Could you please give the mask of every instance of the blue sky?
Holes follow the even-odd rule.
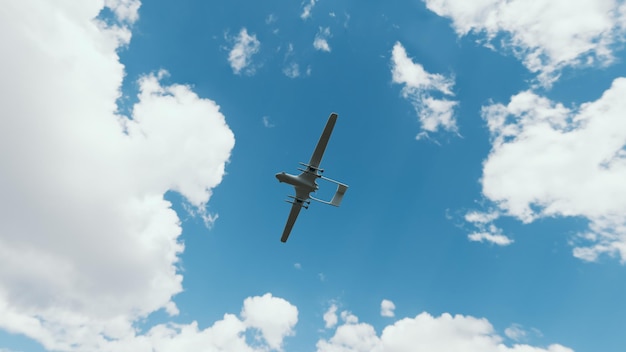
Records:
[[[28,0],[6,6],[0,13],[0,40],[9,49],[1,60],[3,111],[0,148],[0,351],[460,351],[607,352],[624,350],[626,233],[626,95],[625,63],[626,3],[616,0],[560,2],[422,0],[366,4],[354,1],[234,2],[113,0],[84,2]],[[295,173],[299,161],[307,162],[331,111],[340,115],[322,163],[326,176],[350,185],[340,208],[314,204],[302,211],[287,244],[279,241],[291,205],[282,201],[294,190],[273,178],[280,171]],[[330,199],[335,186],[323,182],[318,195]]]

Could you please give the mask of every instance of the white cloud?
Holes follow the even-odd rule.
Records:
[[[465,216],[465,220],[472,223],[477,224],[486,224],[490,223],[498,218],[500,214],[496,211],[487,212],[469,211]]]
[[[317,1],[318,0],[309,0],[309,2],[304,4],[303,10],[300,16],[304,21],[310,17],[311,17],[311,12]]]
[[[530,71],[539,74],[538,79],[543,85],[548,86],[558,78],[559,72],[563,67],[596,64],[608,64],[613,61],[612,48],[617,42],[622,42],[626,31],[626,5],[623,1],[611,0],[589,0],[567,1],[539,0],[534,1],[516,0],[478,0],[472,1],[424,0],[428,8],[439,15],[451,18],[453,27],[460,37],[471,32],[485,35],[485,46],[494,47],[493,41],[498,41],[502,48],[518,57]]]
[[[133,23],[138,19],[138,11],[141,4],[140,0],[105,0],[105,6],[111,9],[115,14],[118,20]]]
[[[522,92],[512,97],[508,105],[494,104],[483,107],[482,114],[490,130],[492,141],[492,150],[484,163],[482,180],[483,194],[497,206],[502,214],[515,217],[526,223],[542,217],[583,217],[590,221],[589,230],[576,241],[574,255],[585,260],[595,260],[602,253],[619,256],[622,261],[626,261],[626,178],[626,118],[626,78],[616,78],[609,89],[597,100],[571,109],[528,91]]]
[[[328,27],[324,28],[320,26],[319,30],[314,39],[313,45],[316,50],[324,51],[330,53],[331,49],[327,40],[331,35],[330,28]]]
[[[393,48],[392,55],[392,79],[394,83],[405,85],[402,90],[403,97],[411,101],[417,113],[424,132],[435,132],[441,129],[456,132],[457,128],[454,110],[458,102],[449,100],[445,98],[433,98],[432,93],[447,96],[453,96],[452,88],[454,84],[454,79],[446,77],[440,74],[433,74],[426,72],[422,65],[415,63],[408,57],[405,48],[397,41]]]
[[[132,1],[111,2],[119,19],[117,25],[109,27],[96,19],[105,2],[54,2],[39,0],[23,0],[0,11],[0,40],[12,48],[0,58],[0,89],[3,93],[3,127],[0,131],[0,222],[0,328],[11,333],[23,334],[54,350],[97,350],[111,341],[131,339],[135,333],[133,323],[160,308],[173,315],[179,313],[171,298],[182,290],[178,255],[185,249],[180,240],[180,220],[163,195],[168,191],[177,191],[202,214],[213,190],[221,181],[235,141],[216,102],[198,97],[188,86],[162,83],[165,72],[140,78],[138,101],[132,108],[132,120],[120,115],[116,104],[124,75],[116,50],[130,40],[130,31],[124,23],[136,17]]]
[[[328,310],[324,313],[323,318],[323,319],[325,323],[325,328],[332,328],[337,325],[338,319],[338,318],[336,313],[338,308],[336,304],[331,304],[331,305]]]
[[[300,76],[299,64],[293,62],[283,68],[283,73],[286,76],[290,78],[296,78]]]
[[[298,309],[282,298],[273,297],[269,292],[263,296],[250,297],[245,300],[243,309],[241,315],[246,326],[260,330],[264,339],[270,348],[280,350],[282,349],[282,342],[285,337],[294,335],[294,327],[298,320]]]
[[[263,296],[250,297],[245,300],[240,318],[233,314],[225,314],[223,318],[206,329],[200,329],[195,321],[189,324],[160,324],[151,328],[148,332],[143,335],[126,337],[115,341],[103,342],[98,350],[110,352],[154,352],[181,351],[224,351],[265,352],[272,350],[281,351],[284,337],[293,335],[293,328],[297,321],[297,308],[281,298],[273,297],[270,293]],[[246,340],[246,333],[252,333],[256,331],[261,331],[252,344],[248,344]],[[97,349],[87,349],[93,352]]]
[[[348,311],[342,311],[340,314],[341,317],[345,324],[357,324],[358,322],[358,317]]]
[[[254,74],[254,68],[252,65],[252,56],[260,51],[260,41],[256,38],[256,34],[249,35],[246,28],[242,28],[237,37],[234,38],[235,42],[229,54],[228,60],[235,74],[239,74],[243,71],[247,74]]]
[[[569,348],[556,344],[550,345],[546,348],[532,346],[524,344],[517,344],[511,347],[505,345],[502,338],[495,332],[492,325],[485,319],[474,318],[470,316],[452,315],[445,313],[438,317],[434,317],[427,313],[422,313],[413,318],[405,318],[385,327],[379,337],[371,325],[364,323],[347,323],[337,327],[334,335],[328,340],[322,339],[317,342],[317,352],[408,352],[413,351],[446,352],[453,351],[476,352],[574,352]]]
[[[493,210],[488,212],[469,211],[465,216],[465,220],[473,224],[478,230],[468,235],[468,240],[476,242],[486,242],[501,246],[506,246],[512,244],[514,241],[508,237],[502,234],[502,230],[492,223],[501,215],[498,211]]]
[[[395,315],[394,311],[396,307],[395,308],[395,304],[391,301],[386,299],[383,299],[381,303],[381,316],[386,317],[394,317]]]
[[[522,341],[526,339],[528,334],[527,333],[520,324],[512,324],[510,327],[506,328],[504,332],[507,337],[515,341]]]
[[[294,268],[299,270],[302,269],[302,265],[299,263],[295,263],[294,266]]]
[[[277,16],[275,14],[271,13],[266,17],[265,22],[267,24],[271,24],[276,22],[277,20]]]
[[[290,63],[283,67],[283,74],[290,78],[296,78],[300,76],[300,67],[297,63],[292,61],[292,57],[294,56],[294,47],[292,43],[288,43],[287,49],[284,56],[284,61],[291,61]]]
[[[275,127],[274,126],[271,122],[268,116],[264,116],[263,115],[262,120],[264,127],[269,128]]]
[[[501,234],[494,231],[495,232],[475,232],[468,235],[468,240],[476,242],[488,242],[496,245],[503,246],[511,245],[514,241],[506,236]],[[495,230],[495,227],[490,227]]]

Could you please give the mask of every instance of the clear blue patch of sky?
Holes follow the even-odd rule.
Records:
[[[3,330],[0,330],[0,350],[7,349],[12,352],[42,352],[46,351],[41,344],[38,343],[34,340],[30,339],[25,336],[16,334],[12,334],[7,332]]]

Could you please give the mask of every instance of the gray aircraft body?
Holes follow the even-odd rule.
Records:
[[[294,186],[295,190],[295,196],[288,196],[290,199],[286,201],[292,204],[291,210],[281,238],[281,242],[286,242],[288,238],[299,213],[302,208],[308,209],[311,200],[335,206],[339,206],[348,187],[347,185],[341,183],[322,176],[324,170],[319,168],[324,153],[330,137],[338,116],[333,112],[330,116],[316,147],[308,164],[300,163],[304,168],[297,168],[302,172],[298,175],[293,175],[283,172],[276,174],[276,178],[282,183],[283,182]],[[337,184],[337,189],[331,201],[326,201],[309,196],[319,189],[316,179],[323,179]]]

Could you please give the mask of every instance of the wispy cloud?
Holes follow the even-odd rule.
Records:
[[[521,325],[515,323],[505,329],[504,334],[510,339],[516,342],[525,342],[530,340],[535,337],[543,337],[542,332],[536,328],[532,328],[526,329]]]
[[[501,246],[506,246],[512,244],[514,241],[502,233],[502,229],[498,228],[493,222],[501,216],[498,211],[493,210],[489,212],[470,211],[465,216],[465,221],[472,223],[477,230],[468,235],[468,240],[475,242],[485,242]]]
[[[268,116],[264,116],[263,115],[262,120],[264,127],[269,128],[275,127],[274,126],[271,122]],[[300,268],[300,264],[298,263],[297,262],[294,266],[298,269]]]
[[[527,333],[520,324],[512,324],[510,327],[506,328],[504,332],[507,337],[517,342],[522,341],[524,341],[527,337]]]
[[[514,240],[512,240],[506,236],[496,232],[498,229],[493,226],[489,228],[495,232],[476,232],[468,235],[468,240],[476,242],[488,242],[497,245],[502,246],[506,246],[512,244]]]
[[[288,62],[283,68],[282,73],[290,78],[295,78],[299,77],[301,73],[299,64],[293,61],[294,52],[294,48],[293,43],[288,43],[287,49],[284,57],[286,62]]]
[[[456,132],[457,128],[454,110],[458,103],[457,101],[449,100],[444,97],[448,96],[453,96],[452,88],[454,84],[454,79],[438,74],[428,73],[421,64],[413,62],[412,58],[409,58],[405,49],[398,41],[394,46],[392,52],[392,79],[394,83],[405,85],[402,90],[403,97],[409,100],[413,105],[418,115],[422,129],[426,132],[435,132],[441,129],[448,131]],[[432,97],[434,93],[443,97],[439,98]]]
[[[300,76],[300,71],[299,66],[297,63],[293,62],[286,65],[283,69],[283,74],[288,77],[291,78],[296,78]]]
[[[252,56],[260,50],[260,43],[255,34],[249,35],[246,28],[242,28],[239,34],[234,39],[234,44],[229,53],[228,60],[235,74],[240,74],[242,71],[247,74],[254,74],[254,68],[252,65]]]
[[[330,27],[320,27],[318,32],[315,37],[314,40],[313,44],[314,48],[321,51],[330,52],[331,50],[330,46],[328,42],[328,38],[331,37]]]
[[[311,12],[317,1],[318,0],[310,0],[309,2],[304,4],[303,10],[300,16],[303,20],[305,20],[311,17]]]
[[[271,24],[276,22],[277,20],[277,16],[275,14],[271,13],[266,17],[265,22],[267,24]]]
[[[344,28],[348,28],[351,17],[352,16],[348,13],[345,13],[345,18],[344,25],[343,23]]]

